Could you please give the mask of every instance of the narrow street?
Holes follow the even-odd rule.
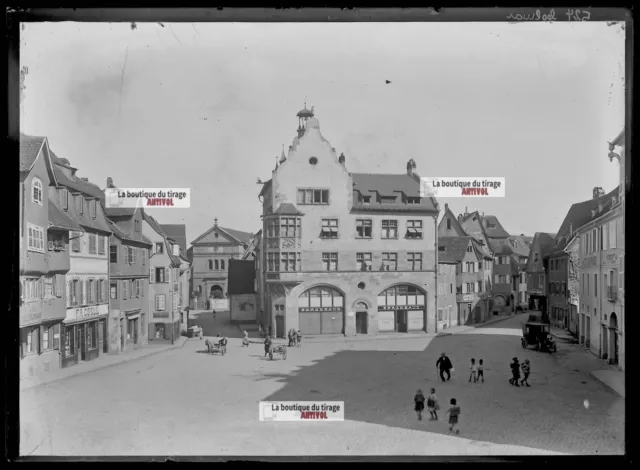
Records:
[[[71,378],[21,393],[21,453],[28,455],[426,455],[492,454],[531,455],[555,453],[584,454],[615,454],[624,452],[624,400],[587,374],[565,368],[562,347],[557,355],[522,349],[519,339],[522,315],[489,326],[454,335],[431,338],[307,344],[289,351],[287,361],[278,356],[272,361],[265,360],[260,343],[243,349],[240,339],[231,337],[227,356],[205,354],[204,341],[190,340],[183,348]],[[258,401],[345,401],[345,423],[262,423],[258,421]],[[454,396],[461,406],[460,436],[450,436],[441,410],[441,422],[416,421],[411,402],[417,387],[426,390],[435,386],[443,411]],[[509,363],[513,356],[532,360],[531,388],[516,388],[508,385]],[[452,381],[442,384],[436,374],[435,361],[443,350],[450,356],[456,369]],[[468,361],[472,357],[485,359],[486,383],[468,383]],[[220,314],[209,326],[209,333],[224,328],[226,319]]]

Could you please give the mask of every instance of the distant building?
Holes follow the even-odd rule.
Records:
[[[438,206],[434,198],[420,198],[420,182],[414,160],[408,161],[406,174],[365,174],[348,172],[344,155],[339,156],[322,134],[312,110],[304,109],[298,113],[298,133],[287,155],[282,154],[271,179],[265,183],[260,195],[263,201],[263,253],[260,262],[266,288],[266,314],[277,335],[282,336],[291,328],[300,329],[304,335],[343,334],[349,336],[360,334],[374,335],[389,332],[436,331],[436,278],[437,274],[436,247]]]
[[[194,240],[191,244],[192,256],[192,262],[193,292],[199,308],[211,308],[211,304],[214,299],[224,299],[228,310],[228,268],[230,259],[240,259],[251,241],[253,234],[223,227],[218,225],[218,219],[215,217],[213,226]]]
[[[192,264],[188,257],[186,245],[187,245],[186,228],[185,224],[163,224],[159,226],[167,236],[168,239],[179,246],[179,252],[178,257],[180,261],[180,266],[178,276],[178,310],[180,317],[180,329],[186,331],[188,328],[188,323],[190,300],[192,268]]]
[[[259,314],[256,296],[255,272],[255,264],[254,260],[242,260],[230,258],[229,263],[229,316],[231,322],[240,323],[257,323]]]
[[[532,310],[538,310],[542,313],[545,320],[548,320],[548,299],[549,289],[547,273],[547,263],[545,260],[545,256],[550,249],[555,245],[554,239],[556,235],[542,232],[537,232],[534,236],[532,243],[529,259],[526,266],[527,280],[527,291],[529,299],[529,308]]]

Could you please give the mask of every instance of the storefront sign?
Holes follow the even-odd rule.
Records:
[[[303,307],[298,310],[301,312],[342,312],[343,308],[341,307]]]
[[[422,305],[401,305],[391,306],[388,305],[384,306],[378,306],[378,311],[386,311],[407,310],[424,310],[426,306]]]
[[[468,302],[473,301],[473,295],[467,294],[462,296],[462,301],[464,302]]]
[[[528,289],[528,293],[531,295],[542,295],[542,290],[538,289]]]
[[[71,308],[67,309],[67,314],[64,321],[66,323],[77,321],[82,321],[86,320],[103,315],[108,315],[108,304],[103,304],[101,305],[84,307],[80,308]]]

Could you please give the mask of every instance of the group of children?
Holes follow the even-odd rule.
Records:
[[[417,390],[415,397],[414,395],[415,410],[417,413],[419,420],[422,420],[422,414],[424,410],[426,401],[427,409],[431,416],[431,420],[438,420],[438,416],[437,412],[440,408],[437,397],[435,393],[435,389],[431,388],[430,394],[426,399],[421,389]],[[450,407],[446,413],[449,414],[449,430],[453,431],[455,426],[458,424],[458,417],[460,414],[460,407],[457,403],[457,399],[453,398],[450,401]],[[455,429],[456,434],[459,434],[459,429]]]
[[[484,366],[483,359],[480,359],[477,365],[473,357],[471,360],[469,382],[473,381],[475,383],[481,380],[484,383]]]

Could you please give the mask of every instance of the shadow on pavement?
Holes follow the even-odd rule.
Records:
[[[500,334],[467,334],[437,337],[422,351],[340,350],[288,374],[278,372],[260,374],[255,380],[272,380],[282,384],[282,388],[263,401],[343,401],[345,405],[345,420],[357,421],[449,435],[446,412],[451,398],[456,398],[461,408],[460,423],[461,437],[498,444],[518,445],[560,452],[599,454],[623,452],[624,432],[624,404],[611,392],[596,381],[559,366],[552,355],[522,348],[519,336]],[[413,396],[419,387],[427,394],[435,387],[440,406],[439,421],[418,420],[413,409]],[[509,384],[509,364],[514,355],[522,361],[527,357],[531,362],[532,374],[529,380],[531,388],[516,388]],[[451,381],[441,383],[434,366],[441,352],[447,352],[455,368]],[[485,383],[469,383],[469,360],[484,358]],[[515,319],[500,327],[516,329],[519,323]],[[591,404],[588,408],[584,406],[585,399]]]
[[[203,335],[206,337],[214,337],[220,334],[229,338],[241,338],[242,336],[237,325],[229,323],[230,316],[229,311],[216,311],[215,319],[211,310],[206,311],[202,310],[197,311],[191,311],[189,315],[189,327],[196,326],[196,325],[203,329]]]

